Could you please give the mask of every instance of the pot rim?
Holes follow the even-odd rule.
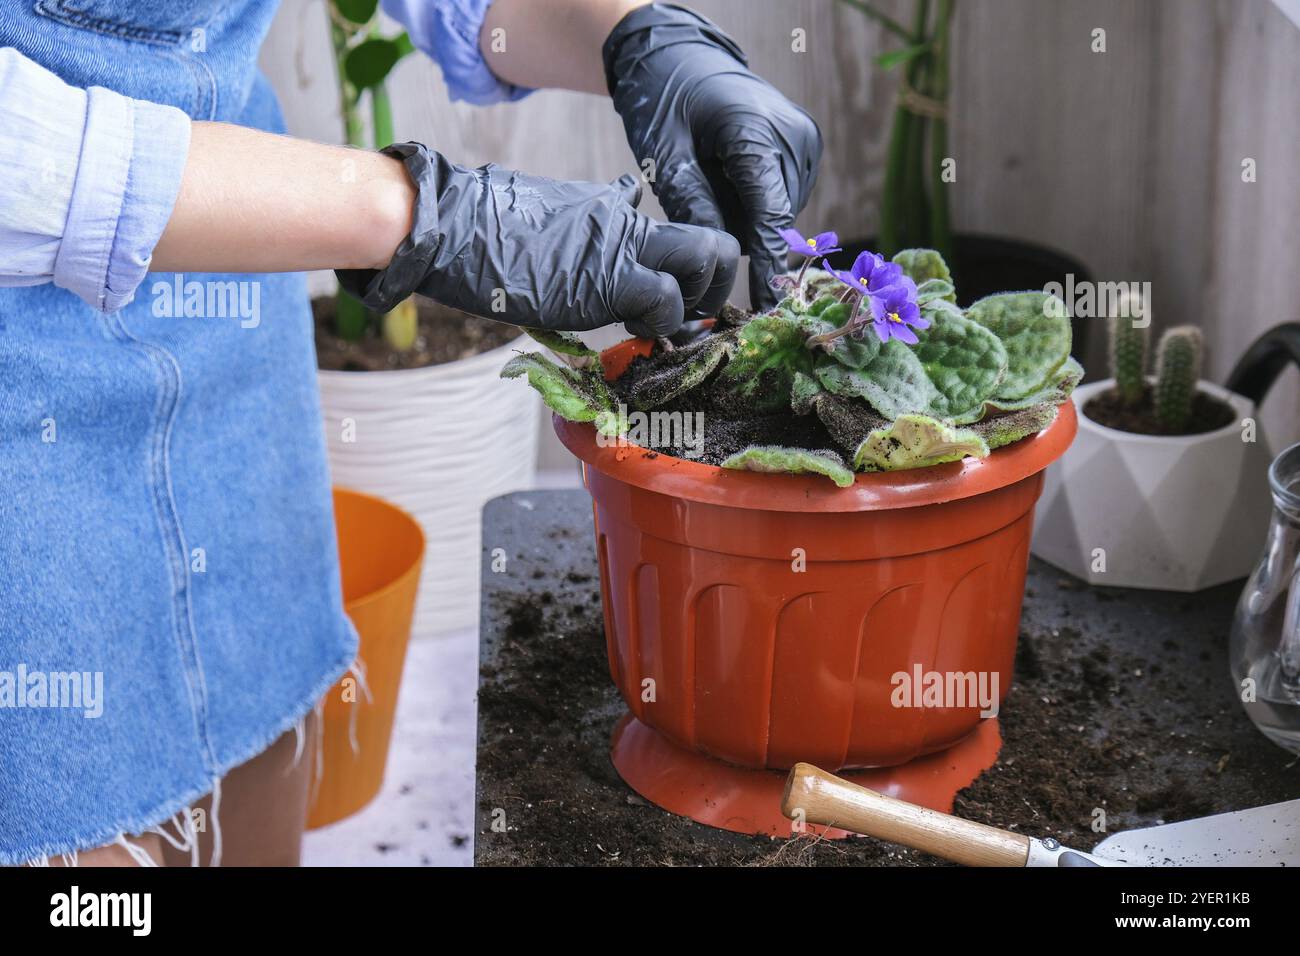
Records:
[[[1235,412],[1234,420],[1215,430],[1188,435],[1152,435],[1126,431],[1108,426],[1091,419],[1084,411],[1084,406],[1088,400],[1115,385],[1113,377],[1078,386],[1071,395],[1077,410],[1080,428],[1097,434],[1108,441],[1162,445],[1182,444],[1189,445],[1222,439],[1229,436],[1238,438],[1242,418],[1254,416],[1255,405],[1247,398],[1205,379],[1197,379],[1197,390],[1226,404]],[[1148,381],[1154,383],[1154,377],[1147,376]]]
[[[1039,433],[992,452],[988,457],[900,471],[856,474],[854,484],[841,489],[822,476],[767,474],[730,469],[674,457],[633,445],[603,447],[597,444],[595,427],[590,423],[574,423],[553,414],[553,423],[560,441],[585,464],[612,478],[643,489],[696,502],[752,510],[792,512],[835,513],[887,510],[944,503],[992,492],[1039,473],[1066,451],[1077,432],[1077,413],[1073,402],[1064,402],[1050,425]],[[653,342],[631,338],[601,353],[608,377],[617,378],[637,354],[648,354]]]
[[[424,555],[427,547],[427,539],[422,526],[408,510],[385,498],[349,487],[335,484],[331,489],[333,496],[350,498],[397,513],[414,529],[418,538],[418,547],[414,560],[386,583],[344,602],[345,611],[350,612],[387,600],[392,594],[408,584],[413,577],[418,579],[422,572]]]

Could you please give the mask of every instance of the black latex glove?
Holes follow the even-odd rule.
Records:
[[[666,213],[675,221],[726,229],[739,238],[750,258],[750,292],[753,306],[764,309],[777,301],[769,280],[785,268],[787,247],[777,230],[792,226],[796,214],[803,208],[813,188],[822,151],[821,133],[811,117],[747,68],[747,58],[733,40],[707,19],[679,6],[658,3],[634,9],[615,27],[603,47],[606,76],[615,107],[622,118],[633,151]]]
[[[622,321],[633,334],[648,337],[672,335],[686,320],[711,315],[724,303],[735,280],[740,252],[737,241],[724,232],[687,225],[658,223],[635,211],[642,190],[633,176],[625,176],[611,185],[559,181],[531,176],[490,165],[476,169],[461,168],[416,142],[386,147],[385,153],[401,158],[418,191],[412,231],[383,271],[339,270],[340,284],[373,311],[386,312],[414,292],[464,311],[523,326],[565,330],[587,330]]]

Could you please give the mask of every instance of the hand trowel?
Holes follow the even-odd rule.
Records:
[[[957,863],[972,866],[1300,866],[1300,800],[1122,832],[1108,837],[1088,852],[1068,848],[1051,838],[1040,839],[970,821],[903,801],[857,785],[802,762],[791,769],[780,809],[791,819],[853,831],[914,848]]]

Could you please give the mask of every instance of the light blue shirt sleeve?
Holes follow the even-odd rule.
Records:
[[[0,187],[0,286],[24,286],[51,282],[74,293],[96,309],[111,313],[130,302],[149,268],[152,252],[170,217],[178,193],[189,147],[190,119],[176,108],[133,99],[100,87],[76,88],[11,48],[0,49]]]
[[[519,100],[534,91],[504,82],[494,75],[483,58],[479,45],[479,34],[492,0],[381,0],[384,12],[405,26],[414,46],[435,60],[439,65],[452,99],[482,105]]]

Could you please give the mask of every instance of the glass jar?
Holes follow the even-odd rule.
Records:
[[[1275,506],[1263,556],[1248,580],[1237,605],[1232,629],[1230,649],[1231,672],[1248,716],[1265,735],[1282,747],[1300,754],[1300,562],[1300,443],[1283,451],[1270,466],[1269,479]]]

